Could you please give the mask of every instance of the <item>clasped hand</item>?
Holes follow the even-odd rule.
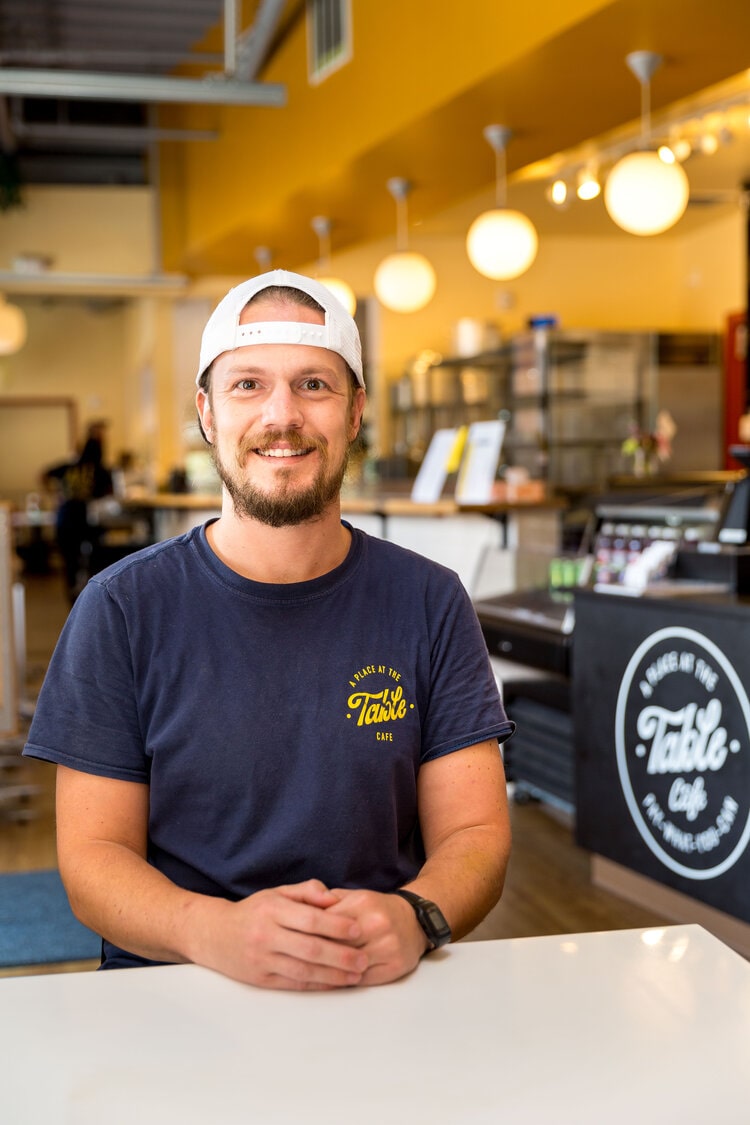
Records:
[[[219,926],[213,926],[210,952],[199,959],[206,965],[236,979],[268,988],[299,990],[322,990],[359,985],[376,985],[397,979],[413,970],[426,949],[426,940],[416,921],[412,908],[399,896],[366,890],[330,889],[318,880],[263,890],[237,903],[224,903]]]

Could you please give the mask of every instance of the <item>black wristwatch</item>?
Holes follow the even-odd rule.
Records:
[[[451,928],[437,905],[433,902],[407,890],[400,889],[394,893],[405,899],[413,907],[418,922],[430,944],[430,951],[438,948],[450,942],[452,935]]]

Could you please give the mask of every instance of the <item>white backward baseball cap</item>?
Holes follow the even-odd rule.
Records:
[[[228,292],[211,314],[202,335],[197,383],[210,364],[222,353],[243,346],[263,344],[299,344],[325,348],[341,356],[354,373],[360,386],[365,387],[359,331],[353,318],[329,289],[319,281],[293,272],[277,269],[262,274],[245,281]],[[325,324],[288,321],[268,321],[240,324],[241,313],[250,300],[265,289],[278,286],[302,291],[315,300],[325,312]]]

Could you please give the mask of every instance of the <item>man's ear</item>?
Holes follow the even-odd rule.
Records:
[[[357,387],[354,393],[351,409],[351,415],[350,440],[353,441],[360,432],[364,410],[366,403],[366,393],[363,387]]]
[[[209,397],[205,390],[199,388],[196,395],[196,406],[204,437],[207,442],[212,443],[213,435],[213,423],[211,407]]]

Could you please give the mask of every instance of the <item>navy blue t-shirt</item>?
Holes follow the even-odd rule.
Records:
[[[276,585],[248,581],[223,564],[209,546],[204,526],[136,553],[90,579],[62,631],[38,701],[25,753],[82,771],[150,785],[148,860],[180,887],[236,900],[263,888],[317,878],[327,885],[390,891],[413,878],[425,860],[417,813],[417,774],[421,763],[492,737],[502,740],[511,734],[473,607],[456,574],[411,552],[353,529],[349,556],[335,570],[308,582]],[[105,942],[106,964],[146,963],[120,954]]]

